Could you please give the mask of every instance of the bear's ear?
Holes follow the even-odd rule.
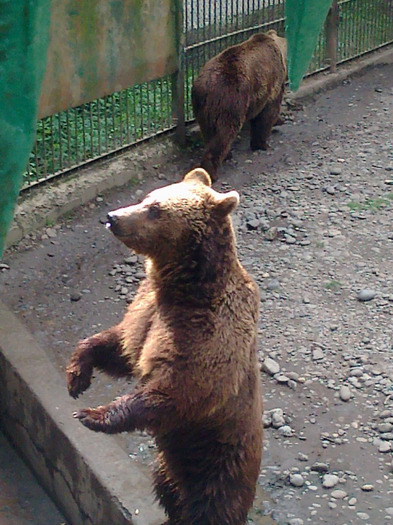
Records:
[[[211,179],[208,173],[202,168],[195,168],[195,169],[191,171],[185,175],[183,181],[198,181],[208,186],[211,186]]]
[[[235,191],[231,191],[224,194],[216,193],[214,200],[214,212],[218,215],[222,217],[229,215],[237,206],[239,203],[240,198],[238,193]]]

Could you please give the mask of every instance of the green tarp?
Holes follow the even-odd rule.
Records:
[[[290,87],[294,92],[298,89],[302,79],[307,70],[310,61],[320,32],[322,28],[332,2],[332,0],[286,0],[285,4],[286,26],[286,36],[288,44],[288,72]]]
[[[0,166],[0,258],[3,251],[6,235],[12,219],[16,201],[30,152],[33,146],[36,127],[37,108],[43,75],[45,70],[50,10],[50,0],[0,0]]]

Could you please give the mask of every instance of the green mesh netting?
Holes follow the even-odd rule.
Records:
[[[299,87],[301,81],[306,71],[311,58],[320,32],[331,4],[333,0],[286,0],[285,4],[286,24],[286,36],[288,44],[288,73],[290,86],[291,90],[296,91]]]
[[[3,252],[5,239],[13,216],[16,201],[29,155],[33,146],[36,125],[37,109],[43,75],[45,70],[50,12],[50,0],[0,0],[0,18],[1,22],[0,41],[0,198],[0,258]]]

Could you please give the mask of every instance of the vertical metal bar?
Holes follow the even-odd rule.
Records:
[[[159,111],[157,107],[157,100],[156,93],[157,85],[157,81],[154,81],[153,84],[153,103],[154,113],[154,117],[152,120],[153,126],[153,134],[157,134],[157,130],[158,126],[157,125],[157,120],[158,122],[157,116],[159,113]]]
[[[93,116],[92,110],[93,102],[88,103],[89,111],[89,116],[90,136],[90,153],[91,157],[95,157],[94,139],[94,135]]]
[[[123,146],[124,142],[124,128],[123,121],[124,123],[123,116],[123,103],[124,95],[125,95],[124,91],[120,91],[119,94],[119,143],[121,147]]]
[[[115,106],[115,99],[117,98],[117,94],[115,93],[110,96],[111,102],[111,117],[112,121],[110,131],[112,138],[112,150],[116,149],[116,128],[115,121],[116,123]]]
[[[337,0],[333,0],[332,4],[327,17],[327,54],[330,66],[330,72],[334,74],[337,70],[337,46],[338,26],[339,14]]]
[[[101,155],[102,151],[101,142],[101,111],[102,99],[98,99],[96,102],[97,110],[97,123],[98,143],[98,155]]]
[[[152,82],[146,82],[146,95],[147,101],[145,105],[147,109],[146,122],[146,131],[148,136],[152,135],[151,134],[152,125],[151,120],[151,115],[153,109],[153,116],[155,112],[154,104],[153,106],[150,105],[151,95],[151,90]]]
[[[129,90],[127,89],[125,90],[126,100],[126,105],[125,109],[126,115],[126,132],[127,142],[129,145],[130,141],[130,129],[129,110]]]
[[[136,88],[135,86],[132,90],[133,102],[133,115],[134,119],[133,123],[134,133],[134,141],[136,141],[139,137],[139,131],[137,127],[137,121],[138,123],[137,116],[137,109],[136,92]]]
[[[78,164],[79,160],[79,144],[78,137],[77,114],[78,108],[74,108],[73,110],[74,120],[74,132],[75,152],[75,159],[73,163],[71,164]]]
[[[86,139],[85,120],[85,104],[83,104],[80,108],[81,119],[82,123],[82,148],[83,152],[82,153],[82,157],[85,162],[86,158]]]
[[[37,138],[35,142],[34,149],[34,154],[35,170],[36,170],[35,174],[35,178],[37,181],[40,177],[40,164],[38,152],[38,132],[37,134]]]
[[[66,110],[66,123],[67,143],[67,165],[69,168],[70,164],[71,153],[70,144],[70,127],[69,110]]]
[[[172,75],[172,112],[176,125],[176,129],[175,134],[177,142],[183,147],[185,143],[185,125],[184,102],[185,102],[184,91],[185,84],[184,79],[185,49],[185,40],[183,28],[183,4],[182,0],[174,0],[177,14],[175,26],[178,58],[178,71]]]
[[[143,97],[142,84],[140,84],[139,87],[139,103],[140,117],[141,137],[142,139],[145,135],[144,123],[143,106]]]
[[[50,139],[51,159],[51,173],[54,173],[56,170],[55,166],[54,151],[54,133],[53,120],[53,116],[50,116]]]
[[[62,113],[58,113],[60,114],[57,114],[58,119],[58,126],[59,146],[59,170],[63,170],[63,133],[61,119],[62,121]]]
[[[105,152],[108,152],[109,149],[108,144],[108,121],[107,110],[108,98],[106,95],[104,98],[104,123],[105,143]]]
[[[47,166],[46,147],[46,140],[45,121],[47,119],[43,119],[42,121],[41,119],[42,137],[42,147],[43,173],[43,177],[46,178],[47,176]]]

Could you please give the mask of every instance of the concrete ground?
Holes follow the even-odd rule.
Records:
[[[35,477],[3,434],[0,431],[0,521],[1,525],[65,525],[66,521],[64,517],[51,500],[42,488]]]

